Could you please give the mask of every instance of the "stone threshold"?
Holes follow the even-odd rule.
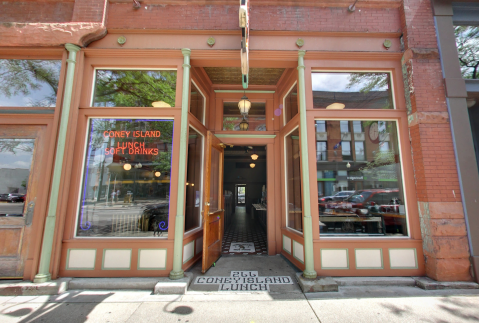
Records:
[[[296,275],[297,280],[303,292],[303,293],[324,292],[338,292],[340,287],[365,286],[389,286],[418,287],[425,290],[458,289],[479,289],[479,284],[472,282],[439,282],[427,277],[318,277],[315,279],[305,279],[300,271]]]
[[[167,277],[133,278],[62,278],[49,282],[36,284],[24,281],[0,281],[0,296],[29,296],[52,295],[58,295],[63,293],[68,290],[104,290],[108,291],[129,290],[151,290],[153,294],[162,295],[177,294],[181,295],[186,293],[188,287],[192,280],[193,276],[190,272],[185,272],[185,277],[177,280],[171,280]]]

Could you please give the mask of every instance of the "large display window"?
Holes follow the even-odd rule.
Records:
[[[316,120],[316,152],[319,222],[321,235],[352,235],[375,236],[408,236],[407,220],[404,202],[404,191],[402,177],[400,151],[398,144],[398,134],[396,121],[366,120]]]
[[[287,216],[286,223],[288,227],[297,231],[302,232],[303,230],[303,215],[302,204],[301,181],[301,163],[300,150],[299,131],[297,127],[292,132],[285,136],[285,155],[286,177],[286,206]]]
[[[76,237],[167,237],[169,224],[170,184],[173,131],[173,120],[163,119],[134,119],[90,118],[84,166],[82,187],[76,231]]]

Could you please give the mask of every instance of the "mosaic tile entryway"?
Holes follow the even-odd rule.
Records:
[[[267,255],[267,237],[266,233],[257,220],[251,218],[251,215],[247,214],[234,214],[232,224],[225,231],[222,248],[222,254],[229,255]],[[246,249],[252,251],[241,251],[239,252],[231,251],[236,248],[231,248],[232,243],[254,243],[254,249]]]

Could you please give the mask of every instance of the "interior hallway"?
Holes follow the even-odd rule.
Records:
[[[237,212],[233,216],[231,225],[227,228],[225,230],[222,247],[222,255],[267,255],[267,235],[257,220],[251,217],[251,215],[245,212]],[[245,242],[254,243],[255,251],[253,252],[230,252],[231,242]]]

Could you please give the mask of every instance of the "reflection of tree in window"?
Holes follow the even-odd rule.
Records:
[[[162,101],[173,108],[175,105],[176,85],[177,75],[176,71],[154,71],[134,70],[130,71],[124,70],[97,70],[96,74],[95,93],[94,106],[121,107],[152,107],[153,102]]]
[[[479,26],[456,26],[455,29],[456,44],[458,52],[458,56],[461,68],[463,78],[472,79],[479,79],[479,74],[478,70],[479,66]]]
[[[0,93],[8,100],[0,100],[0,106],[20,106],[53,107],[56,105],[56,101],[61,64],[60,60],[18,60],[0,59],[0,77],[2,81],[0,83]]]

